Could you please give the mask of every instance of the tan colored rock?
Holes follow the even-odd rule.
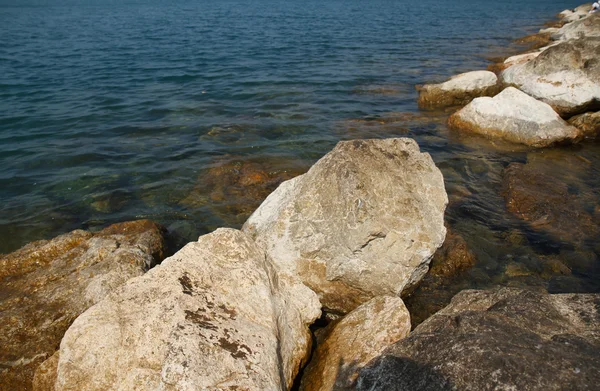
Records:
[[[360,369],[366,365],[370,360],[380,355],[384,349],[407,336],[411,328],[410,315],[402,300],[398,297],[378,296],[363,304],[351,312],[335,325],[313,354],[313,358],[305,370],[302,381],[301,390],[306,391],[324,391],[346,389],[351,389]]]
[[[469,269],[474,266],[476,260],[475,256],[469,248],[467,243],[461,235],[447,227],[447,232],[445,240],[442,246],[436,252],[431,263],[429,273],[438,277],[452,277],[459,273]]]
[[[597,138],[600,134],[600,111],[596,112],[590,112],[575,116],[569,119],[568,123],[577,128],[581,131],[583,137],[592,139]]]
[[[501,73],[501,78],[504,84],[514,86],[531,96],[548,104],[559,114],[566,117],[588,111],[596,110],[600,105],[600,54],[600,37],[591,37],[563,42],[546,49],[533,60],[511,66]]]
[[[131,278],[138,276],[164,258],[166,250],[163,227],[147,220],[115,224],[95,234],[80,229],[48,241],[44,240],[31,243],[14,252],[0,257],[0,347],[0,390],[30,390],[35,368],[57,350],[64,333],[77,316]]]
[[[428,108],[439,107],[455,106],[467,104],[476,97],[485,96],[492,96],[499,92],[500,88],[497,77],[493,72],[487,71],[473,71],[454,76],[449,80],[440,84],[426,84],[419,88],[419,95],[418,102],[419,106]]]
[[[203,390],[281,390],[290,388],[294,378],[309,352],[311,339],[308,327],[320,314],[320,306],[315,294],[290,275],[279,271],[246,234],[232,229],[219,229],[189,244],[143,276],[133,279],[79,317],[68,330],[62,341],[55,385],[56,390]]]
[[[448,123],[452,128],[481,134],[490,138],[500,138],[508,141],[536,147],[545,147],[555,143],[576,141],[580,137],[577,129],[569,125],[563,120],[558,115],[549,105],[539,101],[512,87],[509,87],[493,98],[484,97],[476,99],[462,109],[450,116]]]
[[[284,183],[264,201],[244,225],[243,230],[251,235],[282,269],[297,273],[308,286],[318,293],[324,306],[335,311],[347,312],[373,297],[381,295],[398,295],[418,282],[427,271],[429,262],[435,251],[442,244],[445,234],[443,223],[444,211],[448,201],[441,173],[427,153],[421,153],[415,140],[399,138],[379,140],[358,140],[341,142],[329,153],[322,158],[305,174]]]
[[[600,14],[596,13],[592,14],[588,14],[587,11],[581,11],[577,14],[584,17],[578,17],[574,15],[572,18],[572,23],[567,23],[551,36],[552,40],[563,41],[585,37],[600,37]]]

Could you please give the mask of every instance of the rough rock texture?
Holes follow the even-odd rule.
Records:
[[[500,76],[505,84],[515,86],[526,93],[550,105],[556,111],[563,116],[568,116],[596,109],[600,106],[600,37],[573,40],[560,43],[545,50],[534,59],[525,63],[514,65],[504,70]]]
[[[427,390],[561,390],[596,390],[600,381],[600,294],[564,294],[550,295],[545,293],[506,288],[492,291],[463,291],[454,297],[450,305],[424,322],[407,337],[389,348],[360,372],[356,390],[416,391]]]
[[[521,54],[513,56],[510,57],[505,60],[503,64],[505,67],[509,67],[513,65],[526,63],[527,62],[531,60],[536,58],[541,52],[539,51],[535,51],[537,52],[533,52]]]
[[[165,257],[164,228],[148,220],[115,224],[95,234],[80,229],[48,241],[44,240],[31,243],[14,252],[0,257],[0,390],[30,390],[35,368],[56,351],[65,332],[76,317],[129,279],[142,274]]]
[[[247,235],[232,229],[219,229],[189,244],[146,274],[131,280],[106,299],[89,309],[74,322],[62,339],[55,386],[55,390],[128,390],[272,390],[289,389],[300,366],[309,352],[311,339],[308,327],[320,314],[320,306],[315,294],[290,275],[279,272]]]
[[[474,266],[475,262],[475,256],[470,250],[467,243],[462,236],[451,229],[447,227],[447,234],[443,245],[436,252],[431,263],[429,273],[435,276],[444,277],[451,277]]]
[[[335,311],[348,312],[374,296],[385,295],[398,295],[418,282],[427,271],[429,262],[435,251],[443,242],[446,231],[443,224],[444,211],[448,201],[441,173],[428,154],[420,152],[417,143],[411,139],[399,138],[379,140],[358,140],[342,142],[320,160],[305,174],[284,183],[266,199],[248,220],[243,227],[282,269],[296,272],[308,286],[318,293],[324,306]]]
[[[600,111],[593,113],[592,112],[579,115],[570,118],[568,122],[573,126],[577,127],[585,138],[597,138],[600,134]]]
[[[440,84],[427,84],[419,88],[419,95],[418,102],[420,107],[442,107],[462,105],[467,104],[476,97],[485,96],[492,96],[498,93],[500,89],[497,76],[493,72],[487,71],[473,71],[454,76],[449,80]]]
[[[410,315],[401,298],[386,296],[379,296],[363,304],[351,312],[335,325],[313,354],[311,361],[304,372],[301,389],[305,391],[319,391],[344,389],[350,387],[354,382],[360,369],[372,359],[380,355],[384,349],[408,335],[411,329]]]
[[[565,10],[558,14],[559,18],[563,21],[567,23],[578,21],[589,16],[588,12],[591,8],[591,3],[588,5],[582,5],[573,10]]]
[[[600,231],[591,214],[586,211],[579,196],[571,193],[568,184],[536,169],[532,164],[511,163],[505,170],[503,174],[503,194],[508,210],[529,223],[533,229],[545,231],[554,236],[556,240],[572,242],[580,242],[590,238],[596,238]]]
[[[563,26],[556,32],[552,34],[551,38],[554,40],[563,41],[585,37],[600,37],[600,16],[597,12],[593,14],[588,14],[585,10],[585,19],[578,18],[574,21]]]
[[[559,142],[572,141],[580,137],[577,129],[569,125],[557,115],[549,105],[539,101],[512,87],[508,87],[494,98],[484,97],[476,99],[462,109],[450,116],[448,122],[451,127],[484,135],[491,138],[500,138],[513,142],[520,143],[536,147],[544,147]]]

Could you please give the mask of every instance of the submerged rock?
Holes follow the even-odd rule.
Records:
[[[429,262],[435,251],[442,244],[445,234],[443,222],[444,211],[448,201],[441,173],[427,153],[421,153],[415,140],[399,138],[380,140],[360,140],[341,142],[318,162],[305,174],[284,183],[264,201],[244,225],[243,230],[251,235],[282,269],[297,273],[308,286],[318,293],[325,308],[346,313],[372,297],[382,295],[398,295],[415,285],[427,271]]]
[[[44,240],[31,243],[14,252],[0,257],[0,347],[0,390],[30,390],[35,368],[55,352],[65,332],[75,318],[91,306],[105,298],[108,294],[131,278],[141,275],[165,257],[166,247],[164,237],[164,228],[148,220],[115,224],[95,234],[80,229],[48,241]]]
[[[491,291],[463,291],[454,297],[451,304],[421,324],[406,338],[393,345],[361,371],[357,381],[357,390],[403,390],[524,390],[595,390],[600,381],[600,314],[599,310],[600,294],[549,294],[524,290],[503,288]]]
[[[484,97],[476,99],[462,109],[450,116],[448,122],[451,127],[484,135],[491,138],[500,138],[510,141],[536,147],[544,147],[558,142],[573,141],[580,137],[577,129],[569,125],[548,105],[535,99],[512,87],[508,87],[494,98]]]
[[[290,275],[279,271],[246,234],[232,229],[219,229],[189,244],[143,276],[133,279],[79,317],[69,329],[62,340],[56,373],[55,390],[144,390],[167,389],[180,390],[213,389],[274,390],[289,389],[301,365],[307,357],[311,341],[308,327],[320,314],[320,306],[315,294]]]
[[[435,276],[442,277],[452,277],[474,266],[475,262],[475,256],[469,248],[467,243],[461,235],[448,227],[445,240],[442,246],[436,252],[431,263],[429,273]]]
[[[515,86],[527,94],[548,104],[556,111],[563,116],[568,116],[600,108],[600,37],[573,40],[561,43],[545,50],[534,59],[525,63],[513,65],[502,72],[501,77],[505,84]]]
[[[544,231],[552,235],[556,239],[571,242],[582,242],[589,238],[596,238],[600,232],[598,225],[594,223],[592,215],[586,211],[581,199],[577,194],[572,194],[567,183],[538,170],[530,164],[512,163],[503,172],[503,194],[508,210],[529,223],[531,228]]]
[[[410,315],[402,300],[398,297],[380,296],[372,299],[352,311],[336,324],[315,351],[310,363],[305,370],[302,380],[301,391],[320,391],[346,389],[353,385],[360,369],[372,359],[380,355],[384,349],[408,335],[411,328]]]
[[[497,76],[493,72],[487,71],[473,71],[454,76],[449,80],[440,84],[427,84],[419,88],[419,93],[418,104],[422,107],[442,107],[463,105],[468,103],[476,97],[485,96],[492,96],[498,93],[500,89]]]
[[[569,119],[568,123],[579,129],[585,138],[597,138],[600,134],[600,111],[594,113],[590,112],[575,116]]]

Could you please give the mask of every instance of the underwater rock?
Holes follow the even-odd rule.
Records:
[[[306,368],[302,379],[301,390],[306,391],[321,391],[347,389],[351,386],[358,375],[358,371],[372,359],[378,356],[387,347],[408,335],[411,328],[410,315],[401,298],[386,296],[380,296],[372,299],[358,307],[344,317],[341,321],[334,325],[322,343],[318,345],[309,364]]]
[[[429,273],[435,276],[444,277],[451,277],[474,266],[475,262],[475,256],[470,250],[467,243],[462,236],[447,226],[447,233],[443,245],[436,252],[432,260]]]
[[[581,199],[575,194],[570,193],[568,184],[541,171],[531,164],[511,163],[505,170],[503,174],[503,194],[508,210],[529,223],[530,227],[535,230],[542,230],[552,235],[555,239],[570,242],[582,242],[590,238],[595,238],[599,233],[599,226],[594,223],[592,215],[586,211]]]
[[[559,114],[566,117],[592,110],[597,110],[600,106],[600,37],[594,37],[567,41],[548,48],[534,59],[528,62],[514,65],[504,70],[501,75],[504,84],[515,86],[527,94],[550,105]],[[600,13],[597,19],[600,23]]]
[[[413,139],[399,138],[379,140],[359,140],[339,142],[335,148],[321,159],[305,174],[281,184],[250,217],[243,227],[282,269],[297,273],[308,286],[318,293],[323,305],[328,309],[345,313],[373,297],[383,295],[399,295],[417,283],[427,272],[429,262],[435,251],[443,242],[446,231],[443,224],[444,211],[448,201],[441,173],[427,153],[422,153]]]
[[[418,103],[420,107],[425,107],[429,108],[465,105],[475,98],[482,96],[493,96],[499,92],[500,88],[497,77],[493,72],[487,71],[473,71],[454,76],[449,80],[440,84],[426,84],[418,88],[419,92]]]
[[[452,115],[448,121],[449,126],[456,129],[473,132],[492,138],[501,138],[508,141],[536,147],[545,147],[555,143],[576,140],[579,136],[578,130],[568,124],[558,116],[550,106],[533,98],[513,87],[509,87],[493,98],[485,97],[475,99],[471,103]]]
[[[599,294],[551,294],[518,289],[503,288],[489,291],[464,290],[453,298],[451,304],[421,324],[406,338],[391,346],[361,370],[357,382],[356,390],[468,390],[592,390],[600,383],[600,329]]]
[[[596,112],[591,112],[578,115],[573,117],[568,120],[569,124],[579,129],[584,137],[593,139],[597,138],[600,134],[600,111]]]
[[[308,327],[320,314],[320,305],[316,295],[294,277],[278,270],[248,236],[237,230],[221,228],[189,244],[144,275],[131,280],[77,318],[62,340],[55,381],[55,390],[92,390],[217,389],[278,390],[289,389],[300,367],[308,357],[311,341]]]
[[[163,228],[156,223],[146,220],[113,224],[97,233],[78,230],[47,240],[33,242],[14,252],[0,257],[0,346],[0,390],[30,390],[35,368],[55,352],[66,330],[75,319],[89,307],[105,298],[108,294],[131,278],[141,275],[165,257],[166,247]]]

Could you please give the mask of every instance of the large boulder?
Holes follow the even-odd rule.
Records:
[[[570,125],[577,127],[585,138],[597,138],[600,134],[600,111],[596,112],[591,112],[578,115],[571,118],[568,121]]]
[[[228,389],[251,390],[277,390],[288,389],[310,349],[311,338],[308,327],[320,314],[320,306],[316,295],[294,277],[279,271],[246,234],[232,229],[220,229],[189,244],[146,274],[130,281],[80,316],[69,329],[62,340],[55,371],[50,364],[39,377],[41,384],[49,384],[47,373],[56,373],[55,390],[206,390]]]
[[[306,368],[303,375],[301,389],[305,391],[323,391],[345,389],[351,386],[358,375],[358,371],[372,359],[380,355],[384,349],[408,335],[411,328],[410,315],[401,298],[386,296],[379,296],[363,304],[351,312],[332,328],[322,343],[319,344],[313,355],[310,363]]]
[[[95,234],[81,230],[77,230],[52,239],[33,242],[12,253],[0,256],[0,381],[0,390],[29,390],[37,366],[56,351],[65,332],[74,320],[89,307],[103,299],[112,291],[130,279],[142,274],[165,257],[166,249],[163,227],[147,220],[115,224]]]
[[[600,37],[600,14],[596,13],[590,15],[585,11],[579,11],[573,15],[573,22],[565,25],[551,35],[552,40],[563,41],[585,37]],[[582,15],[582,18],[575,16],[576,15]]]
[[[594,37],[567,41],[548,48],[531,61],[511,66],[502,72],[501,77],[505,84],[515,86],[527,94],[548,104],[561,115],[566,117],[588,111],[597,109],[600,105],[600,37]]]
[[[497,76],[493,72],[487,71],[473,71],[454,76],[449,80],[440,84],[429,84],[419,87],[419,95],[418,102],[419,106],[431,108],[464,105],[468,103],[476,97],[485,96],[492,96],[498,93],[500,89]]]
[[[454,297],[450,305],[421,324],[406,338],[385,350],[383,354],[360,371],[356,390],[416,391],[433,390],[565,390],[596,390],[600,380],[600,294],[564,294],[550,295],[546,293],[504,288],[492,291],[463,291]]]
[[[492,138],[500,138],[511,142],[520,143],[536,147],[544,147],[559,142],[574,141],[580,136],[577,129],[569,125],[548,105],[535,99],[512,87],[508,87],[493,98],[485,97],[475,99],[471,103],[452,115],[448,120],[449,126],[460,130],[473,132]]]
[[[591,8],[591,3],[589,4],[581,5],[572,10],[565,10],[558,14],[559,18],[563,21],[570,24],[571,23],[588,17],[589,15],[588,13]]]
[[[243,230],[251,235],[283,269],[297,273],[307,285],[320,295],[322,304],[329,309],[345,313],[373,297],[381,295],[399,295],[416,284],[427,271],[429,262],[435,251],[443,242],[445,235],[443,216],[448,201],[441,173],[428,153],[421,153],[416,142],[412,139],[399,138],[395,139],[343,141],[321,159],[305,174],[284,183],[268,197],[243,226]]]

